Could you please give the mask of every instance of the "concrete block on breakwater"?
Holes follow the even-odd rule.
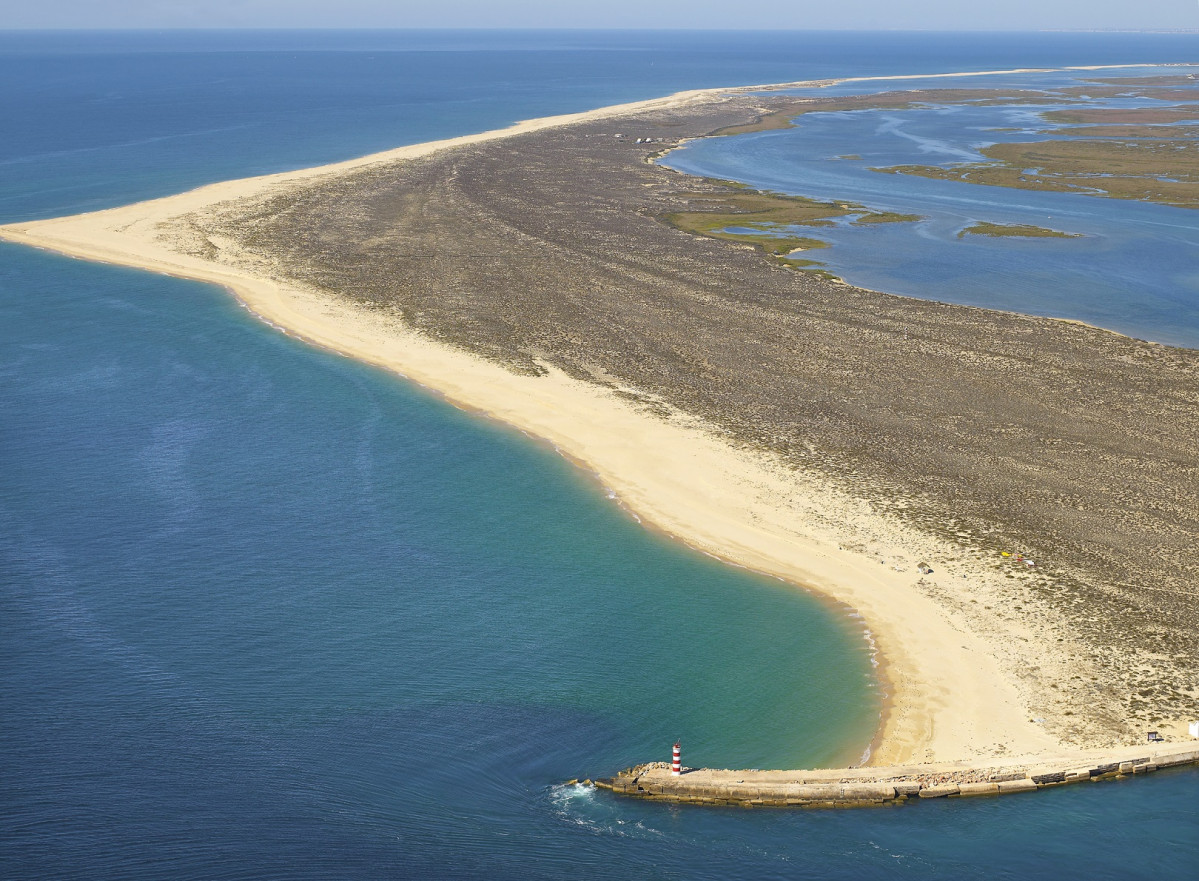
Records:
[[[609,779],[597,779],[595,785],[621,795],[675,803],[761,807],[847,807],[904,803],[910,799],[959,798],[1029,792],[1058,785],[1139,775],[1161,768],[1199,763],[1199,743],[1158,744],[1148,753],[1143,746],[1042,757],[969,762],[940,763],[891,767],[778,771],[736,771],[688,768],[682,775],[672,776],[667,762],[651,763],[630,768]]]

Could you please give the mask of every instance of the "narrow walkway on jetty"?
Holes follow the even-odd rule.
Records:
[[[996,759],[991,763],[952,762],[884,767],[785,771],[686,769],[676,776],[667,762],[648,763],[621,772],[612,778],[595,780],[596,786],[624,795],[666,802],[714,805],[785,807],[846,807],[902,803],[909,799],[995,795],[1033,791],[1064,784],[1145,774],[1164,768],[1199,763],[1199,742],[1157,743],[1111,750],[1081,752],[1054,757]]]

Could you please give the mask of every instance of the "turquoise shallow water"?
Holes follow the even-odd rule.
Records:
[[[696,811],[622,801],[557,782],[660,756],[681,735],[689,763],[757,767],[851,760],[867,743],[879,708],[868,647],[855,621],[780,583],[721,565],[641,530],[590,478],[526,437],[459,411],[382,373],[307,346],[262,325],[212,287],[1,245],[0,258],[0,808],[0,875],[16,878],[246,878],[879,877],[1185,877],[1197,854],[1193,770],[1128,785],[1084,786],[1039,798],[847,813]],[[830,36],[819,52],[780,35],[6,35],[0,36],[6,118],[22,121],[0,137],[0,211],[7,220],[64,213],[182,189],[205,180],[326,161],[379,148],[700,85],[792,79],[871,66],[900,73],[924,69],[932,46],[944,67],[1021,66],[1034,50],[1070,61],[1179,51],[1187,42],[1047,41]]]

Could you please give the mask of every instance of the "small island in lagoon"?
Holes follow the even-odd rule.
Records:
[[[965,228],[958,233],[959,238],[971,235],[991,237],[1029,238],[1082,238],[1082,234],[1068,232],[1030,225],[1006,224],[999,224],[980,221]]]

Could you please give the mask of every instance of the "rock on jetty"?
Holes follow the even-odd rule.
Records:
[[[595,780],[595,785],[622,795],[676,803],[754,807],[848,807],[903,803],[909,799],[995,795],[1033,791],[1070,783],[1142,775],[1162,768],[1199,763],[1199,742],[1166,744],[1020,760],[1004,759],[992,763],[942,763],[873,768],[782,771],[686,769],[681,776],[672,776],[669,763],[655,762],[626,769],[612,778]]]

